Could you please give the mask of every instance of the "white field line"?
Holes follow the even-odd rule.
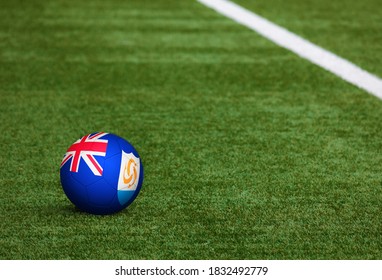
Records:
[[[242,7],[227,0],[198,0],[199,2],[225,16],[255,31],[266,38],[280,46],[289,50],[301,57],[333,73],[344,80],[360,88],[381,99],[382,99],[382,79],[362,69],[349,61],[342,58],[304,39],[282,27],[277,25],[262,17]]]

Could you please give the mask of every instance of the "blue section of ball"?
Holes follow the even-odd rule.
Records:
[[[139,193],[142,186],[143,178],[143,166],[138,153],[130,143],[117,135],[105,133],[94,133],[86,135],[74,143],[69,148],[63,159],[60,171],[61,184],[66,195],[73,204],[83,211],[94,214],[104,215],[105,214],[111,214],[122,210],[132,203]]]
[[[117,196],[118,196],[118,200],[120,204],[124,204],[129,202],[133,196],[134,195],[134,191],[118,191]]]

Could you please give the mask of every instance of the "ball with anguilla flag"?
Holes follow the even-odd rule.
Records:
[[[66,195],[71,202],[81,210],[93,214],[103,215],[115,213],[124,209],[132,203],[139,193],[142,186],[143,178],[143,166],[139,154],[131,144],[126,140],[114,134],[101,132],[87,134],[76,141],[69,147],[64,156],[61,163],[60,172],[61,185]]]

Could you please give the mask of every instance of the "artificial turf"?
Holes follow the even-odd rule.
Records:
[[[347,59],[366,70],[376,74],[382,77],[382,65],[378,56],[382,51],[382,31],[381,33],[382,12],[377,8],[380,4],[379,0],[350,1],[346,0],[325,1],[303,0],[290,0],[286,3],[281,0],[235,0],[233,1],[257,13],[326,49],[333,52],[338,55]]]
[[[2,131],[0,153],[0,259],[382,259],[381,173],[382,159],[382,102],[349,84],[193,1],[130,1],[0,1],[0,114]],[[69,145],[83,135],[95,131],[104,131],[117,134],[129,140],[139,152],[145,169],[145,177],[141,193],[129,208],[112,216],[94,216],[75,210],[60,187],[59,168],[62,157]],[[279,20],[290,16],[280,1]],[[377,60],[370,59],[366,69],[380,69]],[[369,51],[380,48],[371,43],[365,48]],[[305,24],[316,28],[317,22],[306,20]],[[332,25],[337,22],[333,14]]]

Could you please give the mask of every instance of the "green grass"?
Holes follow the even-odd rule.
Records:
[[[382,51],[382,31],[381,33],[382,12],[377,8],[380,4],[379,0],[350,1],[346,0],[325,1],[303,0],[288,0],[287,4],[280,0],[233,0],[243,6],[250,9],[272,21],[329,50],[347,59],[367,70],[382,77],[382,65],[377,58]]]
[[[193,1],[42,1],[1,1],[0,18],[0,114],[2,131],[0,153],[0,259],[382,259],[382,173],[382,130],[381,101],[356,88]],[[138,149],[145,168],[145,178],[141,193],[128,209],[112,216],[94,216],[77,211],[66,198],[60,186],[59,167],[63,155],[70,144],[84,134],[99,130],[115,133],[129,140]],[[365,68],[380,69],[377,59],[370,59]],[[279,20],[290,16],[279,2]],[[371,42],[364,50],[377,57],[371,50],[381,48]],[[350,40],[346,46],[351,54],[352,44],[357,51],[358,43]],[[305,24],[315,28],[318,23],[307,19]],[[268,14],[275,13],[260,0]],[[328,43],[337,38],[327,35]],[[332,24],[337,21],[333,13]]]

